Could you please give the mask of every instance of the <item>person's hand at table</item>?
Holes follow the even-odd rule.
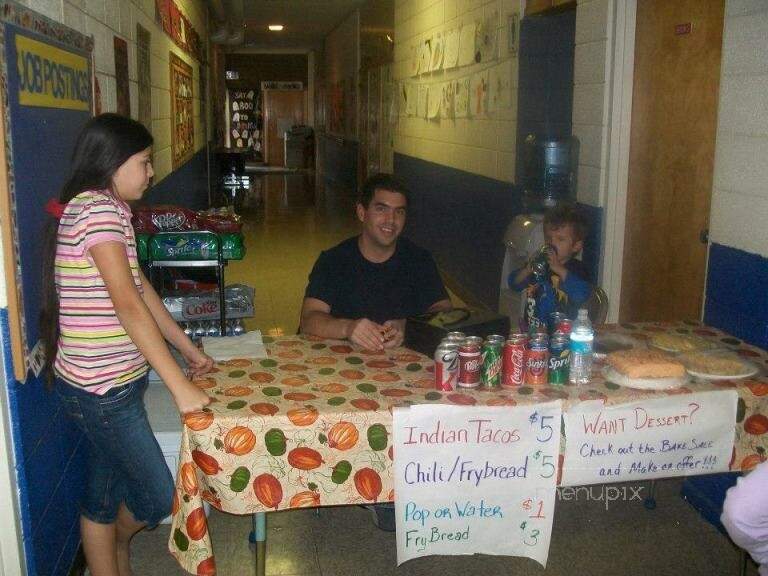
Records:
[[[346,337],[353,343],[365,349],[374,350],[382,350],[384,346],[383,326],[366,318],[350,321],[347,327],[347,332]]]
[[[401,346],[404,340],[405,324],[405,319],[400,319],[398,320],[388,320],[383,324],[384,330],[384,336],[385,340],[384,344],[384,348],[395,348]]]
[[[195,348],[183,354],[188,366],[188,373],[190,378],[202,376],[207,373],[212,369],[214,362],[211,357],[201,350],[195,347]]]

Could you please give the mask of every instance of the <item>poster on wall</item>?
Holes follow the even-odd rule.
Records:
[[[511,78],[510,61],[500,63],[489,71],[489,111],[493,112],[500,109],[508,109],[511,105]]]
[[[173,0],[156,0],[155,4],[156,14],[156,21],[167,35],[171,35],[170,5]]]
[[[229,91],[230,139],[231,147],[243,150],[254,150],[261,153],[262,148],[262,135],[261,116],[258,91],[254,89],[243,89]]]
[[[206,60],[205,47],[201,41],[198,32],[194,29],[189,20],[182,12],[175,0],[155,0],[155,11],[156,21],[163,30],[174,42],[182,50],[202,63]]]
[[[466,66],[474,63],[475,59],[476,47],[475,43],[476,27],[475,23],[465,24],[460,31],[458,59],[458,66]]]
[[[491,61],[495,59],[497,50],[498,15],[495,11],[491,16],[482,21],[477,27],[476,31],[475,44],[476,49],[475,60],[478,63]]]
[[[116,112],[126,117],[130,117],[130,99],[128,69],[128,46],[126,41],[118,36],[114,36],[114,56],[116,87]]]
[[[457,80],[455,84],[454,104],[455,116],[457,118],[463,118],[469,116],[470,96],[469,98],[470,86],[470,82],[469,78],[462,78]]]
[[[483,115],[487,113],[488,101],[488,70],[472,75],[470,82],[470,104],[471,114],[475,116]]]
[[[444,119],[450,119],[454,118],[454,107],[456,84],[453,82],[447,82],[442,84],[441,89],[441,117]]]
[[[150,61],[150,48],[151,36],[149,31],[137,23],[136,35],[137,41],[137,70],[138,92],[138,119],[146,128],[151,129],[151,93],[150,80],[151,76]]]
[[[187,161],[192,155],[194,148],[193,92],[193,74],[192,67],[172,52],[169,52],[170,68],[170,84],[172,139],[172,161],[174,170]]]
[[[459,29],[453,29],[444,34],[444,60],[443,67],[447,70],[456,67],[458,63],[459,51]]]
[[[5,98],[5,108],[0,124],[4,133],[0,143],[0,153],[6,160],[0,168],[0,215],[7,304],[9,345],[13,366],[13,376],[20,382],[27,380],[30,359],[30,350],[39,350],[38,319],[42,300],[41,249],[35,239],[49,217],[42,208],[59,190],[69,171],[71,154],[77,134],[91,116],[93,103],[92,64],[93,40],[72,29],[58,24],[16,3],[2,3],[0,39],[5,56],[0,61],[0,78]],[[43,81],[44,70],[57,70],[63,83]],[[41,160],[45,162],[45,170],[40,170]],[[8,389],[15,389],[9,378]],[[33,178],[18,176],[34,174]]]

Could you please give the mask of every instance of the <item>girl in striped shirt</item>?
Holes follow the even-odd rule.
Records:
[[[153,175],[151,155],[152,136],[141,123],[113,114],[103,114],[90,120],[79,135],[74,150],[71,173],[60,194],[59,204],[49,202],[48,209],[58,217],[46,239],[43,278],[45,300],[41,317],[41,332],[47,358],[46,371],[69,415],[85,434],[89,446],[88,484],[81,511],[81,537],[92,576],[126,576],[130,574],[129,543],[134,534],[146,526],[154,526],[170,513],[174,489],[173,481],[147,419],[143,399],[150,364],[166,384],[182,414],[200,410],[211,401],[205,392],[193,385],[171,355],[166,340],[183,355],[194,377],[210,370],[213,362],[190,341],[166,310],[160,298],[139,268],[129,202],[141,199]]]

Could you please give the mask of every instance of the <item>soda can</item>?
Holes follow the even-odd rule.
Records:
[[[466,336],[463,332],[457,331],[452,331],[447,333],[445,337],[442,339],[446,340],[459,341],[463,341],[466,337]]]
[[[435,379],[436,389],[442,391],[452,391],[458,380],[459,370],[459,366],[458,345],[450,343],[441,343],[437,348],[434,355],[435,367]]]
[[[459,375],[457,385],[461,388],[475,388],[479,387],[481,379],[482,356],[480,346],[475,343],[466,341],[458,347],[459,367]]]
[[[504,336],[497,334],[491,334],[486,337],[486,341],[490,341],[498,343],[502,346],[506,340]]]
[[[235,325],[233,329],[233,335],[236,336],[244,334],[246,330],[242,320],[238,320]]]
[[[206,327],[205,327],[203,322],[197,322],[194,326],[194,334],[195,338],[201,338],[205,336],[206,336],[207,332]]]
[[[536,335],[529,340],[526,356],[526,367],[525,384],[530,385],[543,385],[547,383],[548,356],[549,356],[548,343],[548,337],[545,335]]]
[[[548,371],[547,380],[549,384],[561,386],[567,384],[568,380],[570,364],[570,347],[569,336],[561,333],[557,333],[550,341],[550,350],[548,364]]]
[[[482,345],[484,341],[482,337],[476,336],[466,336],[464,340],[465,343],[469,343],[475,345],[479,346],[478,347],[482,346]]]
[[[528,339],[527,335],[523,333],[516,333],[510,335],[503,347],[502,370],[502,381],[501,385],[504,387],[517,387],[524,384],[526,368],[525,364],[526,356],[526,350]]]
[[[567,319],[567,317],[564,313],[560,312],[554,312],[550,314],[549,321],[549,333],[551,334],[557,331],[560,324],[563,320]]]
[[[502,347],[500,342],[492,340],[487,340],[483,345],[481,354],[482,358],[481,381],[484,387],[489,388],[498,388],[501,383],[502,355],[501,356]]]
[[[562,318],[554,331],[561,332],[567,336],[571,336],[570,335],[572,328],[572,320],[567,318]]]

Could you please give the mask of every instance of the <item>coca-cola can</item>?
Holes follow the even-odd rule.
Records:
[[[442,391],[452,391],[457,384],[459,372],[459,366],[458,345],[450,343],[441,343],[437,348],[434,355],[435,367],[435,379],[436,389]]]
[[[526,350],[528,339],[527,335],[523,333],[516,333],[510,335],[504,345],[502,361],[502,387],[517,387],[523,385],[525,380],[526,364]]]
[[[526,367],[525,384],[530,385],[543,385],[547,384],[547,373],[549,352],[548,347],[548,336],[538,334],[530,338],[526,354]]]
[[[480,386],[481,376],[482,358],[480,345],[472,342],[465,341],[458,349],[459,363],[459,375],[457,385],[461,388],[476,388]]]

